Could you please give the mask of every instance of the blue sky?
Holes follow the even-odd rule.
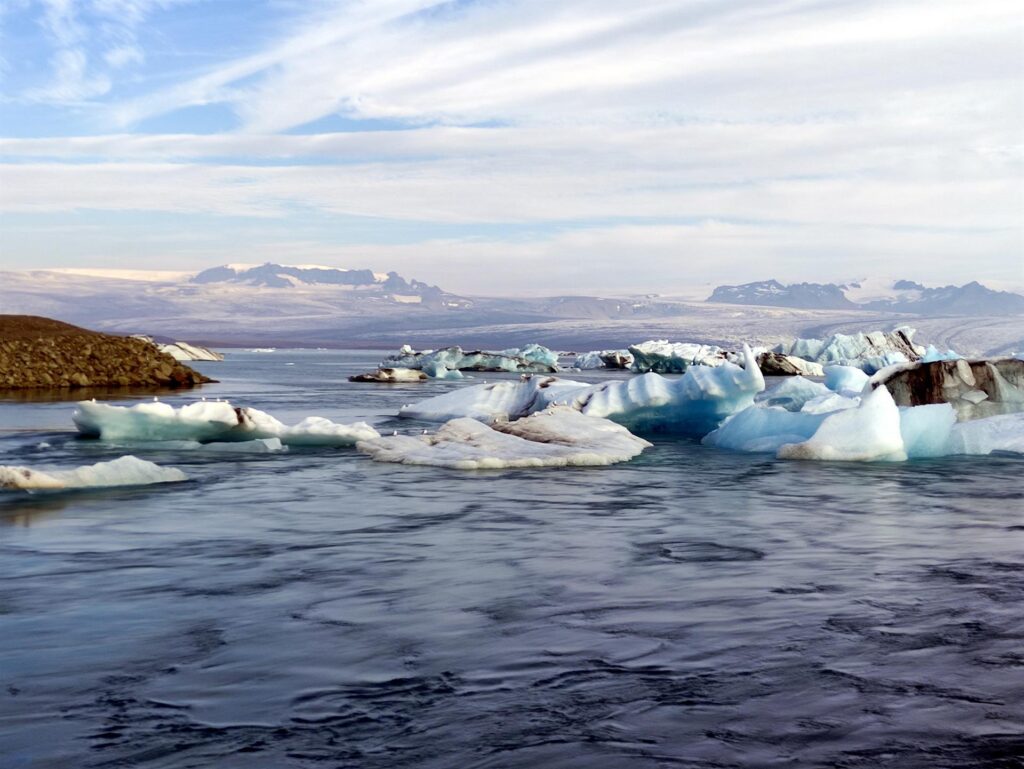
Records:
[[[838,280],[887,274],[941,284],[977,279],[1004,287],[1024,287],[1022,16],[1013,2],[825,0],[586,0],[417,0],[236,2],[232,0],[1,0],[0,5],[0,268],[73,267],[192,270],[220,263],[271,260],[395,270],[466,293],[683,292],[688,285],[761,279]]]

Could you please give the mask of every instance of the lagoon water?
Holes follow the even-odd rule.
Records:
[[[888,465],[790,462],[705,448],[694,441],[660,440],[638,460],[611,468],[464,472],[373,463],[351,449],[296,450],[266,455],[134,449],[74,438],[69,403],[0,402],[0,464],[71,467],[132,454],[186,471],[188,483],[107,492],[0,496],[0,768],[360,767],[544,767],[600,769],[671,767],[1021,767],[1024,750],[1024,459],[1008,456],[930,460]],[[260,408],[289,423],[314,413],[338,421],[371,420],[382,431],[419,431],[425,426],[391,418],[399,406],[460,384],[354,385],[346,375],[374,367],[380,353],[284,351],[233,354],[224,362],[196,366],[223,381],[201,393]],[[200,397],[195,393],[165,397],[172,404]]]

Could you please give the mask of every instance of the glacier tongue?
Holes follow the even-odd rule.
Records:
[[[130,455],[114,460],[68,470],[41,471],[30,468],[13,466],[0,466],[0,488],[23,490],[43,490],[56,491],[73,489],[144,485],[185,481],[188,477],[178,469],[162,467]]]
[[[72,417],[79,431],[84,435],[118,441],[176,441],[225,442],[277,438],[285,445],[304,446],[353,446],[358,440],[379,436],[375,429],[363,422],[348,425],[335,423],[321,417],[309,417],[294,426],[288,426],[266,413],[253,408],[235,407],[224,401],[200,401],[177,408],[163,402],[146,402],[127,407],[84,401],[79,403]]]
[[[358,442],[358,449],[377,461],[443,467],[464,470],[539,467],[600,466],[626,461],[638,455],[651,444],[611,421],[583,415],[573,409],[555,406],[511,422],[498,422],[490,426],[470,418],[459,418],[446,422],[435,434],[410,436],[404,435],[388,436]]]

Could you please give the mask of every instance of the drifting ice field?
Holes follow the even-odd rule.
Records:
[[[127,455],[181,472],[189,480],[127,487],[1,492],[0,519],[0,765],[178,767],[634,767],[691,766],[1010,767],[1024,755],[1020,617],[1024,608],[1024,521],[1020,455],[914,458],[901,462],[790,461],[774,457],[778,446],[740,452],[701,444],[699,437],[649,435],[650,448],[615,437],[620,465],[467,470],[372,461],[344,428],[364,421],[386,441],[396,431],[420,449],[439,423],[395,416],[403,406],[484,382],[517,384],[518,375],[476,374],[474,379],[391,385],[347,383],[347,376],[373,368],[385,354],[277,351],[197,365],[221,381],[200,394],[263,412],[242,430],[233,409],[201,444],[186,430],[173,441],[76,439],[71,403],[0,403],[0,466],[86,469]],[[807,403],[832,396],[817,387],[791,386],[771,403],[758,395],[747,419],[821,424],[825,418]],[[941,419],[887,421],[881,437],[924,446]],[[585,371],[567,377],[617,392],[625,372]],[[589,447],[546,444],[551,465],[592,454]],[[732,438],[742,444],[778,431],[736,424]],[[199,393],[160,399],[170,409],[195,402]],[[789,443],[805,442],[816,431],[798,424]],[[562,419],[530,433],[558,437]]]

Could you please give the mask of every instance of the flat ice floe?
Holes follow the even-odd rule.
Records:
[[[505,419],[514,420],[554,405],[566,405],[589,416],[608,418],[636,432],[671,432],[681,434],[703,435],[716,427],[726,417],[752,404],[756,394],[764,389],[764,379],[749,348],[744,347],[744,368],[728,362],[716,367],[694,365],[681,377],[670,379],[654,373],[594,385],[549,377],[535,377],[521,382],[504,382],[466,387],[401,409],[398,416],[436,421],[467,417],[487,422]]]
[[[446,423],[433,434],[411,436],[399,435],[382,437],[358,442],[358,449],[377,461],[443,467],[466,470],[539,467],[602,466],[627,461],[638,455],[651,444],[610,420],[586,416],[570,408],[553,407],[512,422],[499,422],[489,426],[472,418],[457,418]]]
[[[288,446],[350,446],[361,440],[379,436],[375,429],[363,422],[348,425],[335,423],[322,417],[308,417],[295,425],[288,426],[266,413],[252,408],[238,408],[225,401],[200,401],[177,408],[163,402],[146,402],[127,407],[84,401],[78,404],[72,419],[82,434],[107,440],[124,441],[196,441],[201,443],[249,441],[260,439],[277,439]]]
[[[0,488],[32,491],[39,490],[54,491],[89,488],[98,488],[145,485],[185,481],[187,477],[183,472],[175,468],[168,468],[128,455],[115,460],[68,470],[51,470],[45,471],[16,466],[0,466]]]

